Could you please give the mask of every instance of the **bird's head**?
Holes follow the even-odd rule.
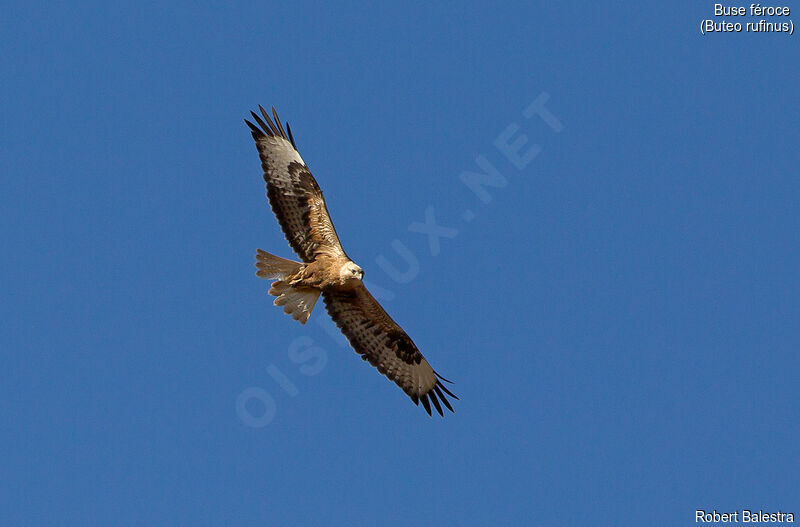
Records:
[[[352,261],[348,261],[341,269],[340,273],[340,277],[343,282],[347,282],[353,280],[362,280],[364,275],[364,270]]]

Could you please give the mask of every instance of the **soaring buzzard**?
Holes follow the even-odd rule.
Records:
[[[458,399],[440,381],[449,382],[435,372],[403,329],[392,320],[363,284],[363,270],[348,258],[341,245],[330,217],[320,188],[298,152],[288,122],[285,129],[273,109],[274,122],[264,109],[259,106],[263,119],[254,112],[250,112],[257,124],[244,120],[251,130],[260,156],[270,204],[289,243],[303,263],[280,258],[259,249],[256,255],[257,276],[274,280],[268,293],[277,297],[273,303],[305,325],[321,293],[329,314],[357,352],[402,389],[417,405],[420,401],[430,416],[432,403],[439,414],[444,415],[439,400],[452,412],[452,407],[444,393]]]

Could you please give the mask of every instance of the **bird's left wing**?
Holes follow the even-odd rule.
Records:
[[[288,124],[284,129],[273,107],[274,122],[263,108],[259,106],[263,119],[254,112],[250,112],[258,125],[245,120],[250,129],[260,156],[270,204],[290,245],[304,262],[312,262],[318,253],[325,253],[331,256],[346,256],[342,248],[325,203],[321,189],[298,152]]]
[[[452,413],[453,409],[445,394],[459,399],[442,384],[441,379],[449,383],[435,372],[410,338],[400,326],[392,320],[362,283],[351,290],[323,290],[323,298],[327,311],[357,352],[384,375],[394,382],[417,404],[421,401],[427,412],[431,413],[430,402],[442,416],[443,414],[439,399]]]

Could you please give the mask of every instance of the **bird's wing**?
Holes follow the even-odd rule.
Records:
[[[290,245],[304,262],[312,262],[317,254],[322,253],[332,256],[346,257],[331,220],[321,190],[296,148],[288,123],[286,125],[287,135],[273,107],[274,122],[263,108],[259,106],[263,119],[253,111],[251,113],[257,124],[244,120],[250,128],[258,150],[264,172],[263,176],[267,186],[267,195],[273,211]]]
[[[457,399],[439,380],[445,380],[435,372],[413,342],[398,324],[394,322],[363,285],[359,284],[355,289],[345,290],[323,290],[323,298],[327,311],[349,341],[352,347],[383,374],[398,385],[417,404],[421,401],[427,412],[431,413],[430,403],[443,415],[439,400],[452,412],[452,407],[446,398],[445,393]]]

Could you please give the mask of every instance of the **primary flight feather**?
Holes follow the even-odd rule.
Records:
[[[261,116],[251,111],[255,123],[245,120],[251,131],[260,157],[270,205],[290,245],[303,262],[297,262],[275,256],[259,249],[256,255],[257,276],[274,280],[268,292],[277,297],[274,303],[303,324],[307,321],[320,295],[330,316],[345,335],[355,351],[403,390],[416,404],[422,403],[429,415],[432,405],[443,416],[441,404],[451,411],[452,407],[445,394],[457,399],[440,381],[449,382],[435,372],[403,329],[394,322],[363,284],[363,270],[345,254],[330,218],[321,189],[298,152],[288,122],[284,129],[273,107],[271,116],[259,105]]]

